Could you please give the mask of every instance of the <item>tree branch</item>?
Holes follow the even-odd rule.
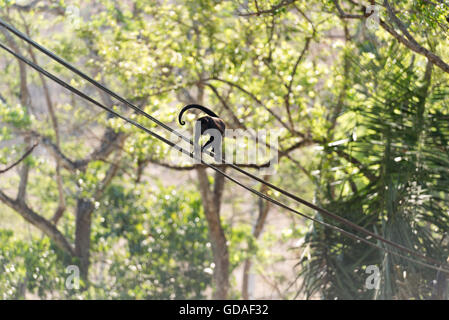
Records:
[[[28,89],[27,82],[27,69],[25,63],[17,59],[19,67],[20,85],[20,101],[22,106],[27,108],[31,106],[31,97]],[[1,28],[1,31],[4,35],[9,45],[16,53],[20,53],[19,47],[10,33],[3,28]]]
[[[240,120],[235,114],[231,108],[227,103],[225,99],[220,95],[216,87],[209,83],[206,83],[206,87],[207,85],[217,97],[220,101],[225,109],[228,111],[231,116],[232,119],[235,126],[241,129],[247,130],[247,129],[243,122],[240,121]]]
[[[382,20],[380,20],[380,25],[401,43],[403,44],[413,51],[419,54],[424,56],[431,62],[447,73],[449,73],[449,65],[446,63],[439,57],[425,48],[421,46],[416,42],[411,42],[406,39],[397,33],[392,27],[387,24]]]
[[[357,159],[351,155],[347,153],[342,150],[336,149],[337,150],[332,150],[349,162],[357,166],[362,174],[367,177],[370,181],[371,182],[375,182],[377,178],[374,174],[373,174]]]
[[[58,247],[72,255],[74,255],[74,249],[67,240],[61,232],[50,222],[36,213],[23,202],[18,200],[13,200],[0,190],[0,201],[1,201],[21,215],[24,219],[36,227],[43,232],[53,240]]]
[[[285,104],[289,122],[291,129],[292,132],[295,132],[295,129],[291,113],[290,106],[290,95],[292,91],[292,87],[294,79],[295,76],[300,62],[303,60],[304,56],[308,49],[311,39],[312,38],[306,38],[306,41],[303,49],[301,53],[298,57],[296,61],[290,76],[290,80],[287,86],[287,92],[285,96],[284,97]]]
[[[391,26],[381,19],[379,19],[379,23],[381,27],[389,33],[397,40],[411,50],[427,58],[431,62],[447,73],[449,73],[449,65],[445,62],[438,56],[434,53],[419,44],[408,31],[406,27],[395,14],[387,0],[384,0],[384,4],[388,12],[391,19],[393,20],[404,35],[403,37]],[[367,17],[367,15],[354,15],[345,13],[340,6],[337,0],[333,0],[334,3],[341,18],[350,18],[361,19]],[[366,8],[364,5],[360,5],[362,9],[366,12]]]
[[[18,160],[6,168],[1,170],[0,169],[0,174],[2,174],[8,171],[17,165],[32,153],[35,148],[37,147],[38,143],[37,141],[33,146],[26,151]]]
[[[53,12],[59,15],[63,15],[65,12],[64,8],[62,8],[59,4],[53,5],[45,3],[39,0],[35,0],[30,3],[26,5],[22,5],[14,4],[11,7],[20,11],[28,12],[33,10],[41,12]]]
[[[294,3],[297,0],[281,0],[281,2],[279,4],[271,6],[271,8],[269,9],[264,10],[260,10],[256,1],[256,12],[240,13],[238,15],[243,17],[254,16],[259,16],[263,14],[272,14],[276,12],[278,10],[289,5]]]
[[[290,132],[291,132],[291,128],[275,113],[270,109],[265,106],[262,101],[257,98],[254,94],[248,91],[239,85],[230,81],[223,79],[215,77],[207,79],[203,79],[203,81],[213,80],[222,82],[227,84],[238,89],[250,97],[262,107],[269,113],[286,129]],[[295,131],[294,133],[301,137],[305,136],[301,133]]]
[[[341,7],[338,0],[333,0],[333,2],[336,7],[339,14],[341,18],[348,19],[360,19],[365,18],[365,15],[355,14],[349,14],[345,13],[343,9]],[[364,6],[361,7],[365,8]]]
[[[52,155],[54,157],[60,160],[63,167],[70,171],[78,170],[82,170],[92,161],[100,160],[107,157],[109,155],[115,150],[120,141],[127,136],[120,132],[118,133],[114,132],[113,130],[108,128],[104,134],[101,140],[100,146],[91,153],[87,158],[78,160],[72,160],[61,151],[59,147],[52,142],[48,137],[44,136],[37,132],[33,131],[30,131],[26,134],[30,134],[40,139],[41,142]]]
[[[43,88],[45,98],[53,129],[55,136],[56,142],[56,146],[60,149],[60,140],[59,125],[54,106],[51,97],[49,89],[45,78],[40,72],[39,75]],[[55,158],[56,162],[56,180],[58,191],[58,206],[56,210],[52,219],[53,223],[57,224],[59,220],[62,216],[66,208],[66,203],[64,195],[63,185],[61,173],[61,161],[59,158]],[[28,51],[34,63],[38,64],[35,54],[30,45],[28,45]],[[21,12],[19,12],[25,27],[26,34],[30,37],[29,27]]]
[[[333,136],[332,132],[337,124],[337,120],[343,108],[344,104],[344,98],[346,97],[348,88],[348,82],[350,67],[350,61],[348,56],[346,52],[344,52],[343,63],[343,85],[340,91],[337,101],[336,107],[330,119],[331,125],[329,129],[328,128],[328,132]],[[344,23],[344,27],[345,41],[348,42],[350,38],[349,32],[346,21],[341,21]]]
[[[116,153],[114,161],[110,165],[110,166],[104,178],[99,185],[99,186],[96,191],[94,197],[96,200],[100,199],[108,185],[110,184],[112,180],[116,175],[119,169],[118,161],[119,163],[121,156],[121,150],[119,149]]]
[[[170,169],[180,171],[187,171],[200,168],[203,167],[207,167],[206,165],[202,164],[198,164],[182,166],[172,165],[159,161],[161,160],[149,158],[144,160],[140,162],[147,164],[147,163],[151,163]],[[270,162],[268,161],[264,163],[259,165],[257,164],[236,164],[237,167],[244,168],[259,169],[266,168],[270,166]],[[214,164],[214,166],[221,169],[226,168],[230,166],[229,164]]]

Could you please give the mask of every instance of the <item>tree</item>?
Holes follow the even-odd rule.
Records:
[[[366,58],[360,63],[355,63],[357,90],[347,107],[348,116],[354,119],[355,126],[346,133],[349,138],[353,129],[353,136],[347,143],[328,147],[324,151],[321,176],[323,188],[321,203],[338,214],[365,227],[382,236],[444,262],[448,255],[444,242],[447,231],[446,211],[448,199],[440,187],[448,184],[443,163],[447,161],[447,132],[444,124],[447,105],[447,89],[439,83],[432,82],[433,64],[428,61],[424,70],[420,68],[415,56],[393,44],[387,47],[360,47],[361,55]],[[309,235],[308,242],[313,258],[304,260],[305,289],[310,295],[320,289],[325,299],[341,298],[424,299],[435,297],[432,282],[438,276],[434,271],[361,244],[355,245],[352,240],[342,240],[339,235],[316,226],[313,234]],[[365,285],[365,267],[376,264],[382,272],[380,291],[370,290]],[[326,169],[337,166],[342,169],[334,171]],[[343,153],[346,157],[337,157]]]
[[[271,155],[252,163],[236,163],[286,189],[310,199],[378,233],[443,260],[447,178],[444,171],[447,135],[444,81],[447,75],[446,39],[437,33],[447,31],[447,7],[434,1],[405,1],[376,3],[379,14],[378,28],[367,28],[375,13],[369,13],[367,3],[335,0],[222,2],[207,0],[197,1],[119,2],[111,0],[66,2],[40,1],[18,4],[0,0],[1,17],[160,121],[174,127],[182,104],[197,103],[212,107],[226,122],[228,128],[245,131],[249,148],[260,147],[255,130],[264,129],[278,132],[279,146],[261,144],[277,154],[276,174],[269,176],[262,170],[270,164]],[[58,263],[75,263],[80,267],[85,291],[79,297],[105,297],[108,292],[117,297],[171,297],[170,290],[179,298],[204,297],[212,278],[214,298],[238,297],[232,281],[236,268],[243,266],[242,297],[248,298],[248,276],[252,265],[259,266],[268,212],[284,212],[244,193],[219,174],[212,174],[205,166],[189,162],[187,158],[134,127],[91,106],[2,52],[0,61],[5,67],[0,100],[1,140],[11,142],[0,147],[1,206],[16,213],[48,237]],[[312,228],[297,252],[302,257],[299,281],[304,281],[304,294],[320,293],[325,297],[373,297],[372,292],[358,291],[364,280],[363,265],[383,262],[384,290],[381,297],[405,297],[407,288],[394,281],[430,281],[432,276],[420,269],[406,270],[411,276],[403,277],[391,270],[412,267],[317,226],[291,219],[289,236],[277,234],[278,239],[302,239],[305,228]],[[190,148],[148,119],[133,111],[40,54],[1,28],[0,41],[18,53],[56,73],[87,94],[167,138]],[[181,236],[166,223],[177,212],[185,219],[202,219],[183,231],[201,230],[194,240],[201,244],[190,260],[182,254]],[[124,276],[132,264],[131,276],[111,285],[99,279],[98,265]],[[297,297],[291,292],[296,279],[271,281],[279,297]],[[153,232],[163,228],[171,239],[147,243],[141,229]],[[142,201],[143,193],[150,183],[156,198],[149,202]],[[165,272],[184,279],[180,286],[160,276]],[[157,251],[155,264],[143,263],[151,248]],[[160,181],[182,188],[174,197]],[[259,184],[251,185],[276,199],[278,194]],[[238,211],[239,224],[234,224],[233,204],[244,203]],[[217,165],[230,176],[241,178],[226,164]],[[107,263],[102,262],[108,248],[117,254]],[[203,246],[206,226],[211,253]],[[346,283],[348,272],[359,271],[355,279]],[[154,281],[136,276],[140,269]],[[417,296],[429,297],[427,286]],[[196,115],[188,115],[188,131]],[[158,201],[168,195],[174,204]],[[192,269],[192,276],[185,276],[185,265]],[[152,217],[162,218],[162,225],[154,224]],[[42,243],[31,239],[30,248]],[[196,210],[185,209],[182,200]],[[17,241],[7,233],[8,243]],[[415,213],[408,207],[415,200]],[[179,257],[174,264],[167,256]],[[431,198],[419,200],[423,193]],[[288,199],[278,199],[293,205]]]

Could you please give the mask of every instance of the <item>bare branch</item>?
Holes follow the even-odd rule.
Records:
[[[413,51],[419,54],[424,56],[431,62],[449,74],[449,65],[446,63],[439,57],[430,51],[420,45],[415,41],[413,42],[409,41],[397,33],[392,27],[387,24],[382,20],[380,20],[380,25],[388,32],[400,42],[406,46]]]
[[[312,20],[298,7],[296,3],[294,4],[293,4],[295,9],[301,14],[311,26],[313,31],[313,35],[316,35],[317,32],[314,24]]]
[[[344,100],[346,96],[348,88],[348,82],[350,67],[350,63],[348,55],[344,52],[343,63],[343,85],[338,96],[336,107],[330,119],[331,125],[327,133],[332,133],[337,123],[338,118],[344,105]],[[349,42],[350,38],[349,31],[347,26],[347,22],[343,19],[344,27],[345,40]]]
[[[240,121],[231,108],[227,103],[225,99],[220,95],[216,87],[209,83],[206,83],[206,87],[207,86],[210,88],[220,101],[225,109],[229,112],[233,121],[234,125],[241,129],[247,130],[245,129],[247,129],[243,122]]]
[[[60,142],[59,125],[54,107],[46,80],[42,73],[38,73],[43,87],[46,102],[56,140],[56,146],[60,149]],[[58,190],[58,206],[52,219],[51,219],[55,225],[62,216],[66,208],[66,204],[64,194],[62,178],[61,173],[61,160],[56,157],[56,169],[55,167],[56,175],[56,179]],[[38,65],[37,60],[32,47],[28,44],[28,51],[34,63]],[[19,12],[25,27],[26,34],[30,37],[29,27],[27,23],[21,12]]]
[[[65,12],[64,8],[61,7],[59,3],[54,3],[56,4],[52,5],[40,0],[35,0],[30,3],[26,5],[22,5],[14,4],[11,7],[20,11],[28,12],[34,10],[34,11],[45,12],[47,13],[52,12],[59,15],[63,15]]]
[[[96,200],[100,199],[108,185],[110,184],[112,180],[116,175],[119,169],[118,161],[119,163],[121,156],[121,151],[119,148],[116,153],[114,161],[110,165],[110,166],[104,178],[99,185],[99,186],[96,191],[94,197]]]
[[[401,31],[407,38],[410,42],[417,45],[418,44],[408,31],[407,28],[402,22],[395,14],[392,8],[387,0],[384,0],[384,6],[386,7],[390,17],[394,23],[398,26]]]
[[[291,113],[290,104],[290,95],[292,92],[292,87],[293,83],[299,64],[303,59],[309,47],[310,42],[312,38],[307,38],[303,49],[301,53],[298,57],[296,61],[290,76],[290,79],[289,84],[285,87],[287,87],[287,92],[284,97],[285,104],[288,116],[289,123],[291,128],[291,131],[295,132],[295,129]]]
[[[74,255],[74,249],[67,240],[61,232],[50,222],[36,213],[23,202],[17,200],[13,200],[0,190],[0,201],[1,201],[21,215],[24,219],[36,227],[43,232],[53,240],[58,247],[72,255]]]
[[[365,15],[355,14],[349,14],[345,13],[343,9],[341,7],[338,0],[333,0],[333,2],[336,7],[339,14],[341,18],[350,19],[360,19],[365,18]]]
[[[152,163],[166,168],[169,169],[180,171],[187,171],[200,168],[203,167],[207,167],[207,166],[203,164],[199,164],[180,166],[172,165],[159,161],[161,160],[155,159],[146,159],[141,161],[142,165],[145,164]],[[270,161],[268,161],[264,163],[259,165],[257,164],[236,164],[237,167],[243,168],[260,169],[269,167],[271,165]],[[221,169],[226,168],[230,166],[229,164],[214,164],[214,166]],[[140,169],[143,170],[143,168]]]
[[[256,12],[240,13],[238,15],[243,17],[254,16],[259,16],[265,14],[272,14],[276,12],[278,10],[289,5],[294,3],[297,0],[282,0],[279,4],[271,6],[271,8],[269,9],[264,10],[260,10],[258,6],[257,1],[255,2],[256,8]]]
[[[13,168],[21,162],[27,157],[31,154],[38,144],[38,142],[36,142],[33,146],[26,151],[18,160],[6,168],[1,170],[0,169],[0,174],[2,174],[8,171]]]
[[[23,107],[31,107],[31,97],[28,89],[27,82],[27,69],[25,63],[19,60],[18,60],[20,80],[20,101]],[[10,33],[3,28],[1,28],[1,31],[4,35],[9,45],[16,53],[20,53],[19,47],[14,39]]]
[[[369,182],[375,182],[377,178],[374,174],[369,171],[360,161],[351,155],[339,149],[335,149],[337,150],[332,150],[349,162],[357,166],[361,173],[371,181]]]
[[[445,62],[438,56],[434,53],[419,44],[408,31],[406,27],[395,14],[388,2],[389,1],[384,0],[384,4],[388,12],[390,17],[395,23],[404,35],[402,36],[391,26],[381,19],[379,21],[380,26],[389,33],[396,39],[411,50],[427,58],[431,62],[447,73],[449,73],[449,65]],[[338,0],[333,0],[341,18],[350,18],[361,19],[366,17],[373,13],[362,15],[358,15],[346,14],[339,5]],[[360,5],[362,9],[366,12],[366,8],[364,5]]]
[[[286,129],[290,132],[291,132],[291,130],[290,126],[285,123],[280,117],[269,108],[266,107],[265,104],[252,93],[248,91],[241,86],[233,82],[223,79],[215,77],[207,79],[203,79],[203,81],[213,80],[222,82],[234,87],[238,89],[243,92],[250,97],[262,107],[269,113]],[[302,133],[298,132],[293,132],[299,136],[303,137],[304,136]]]
[[[64,154],[60,149],[60,148],[53,143],[50,139],[50,138],[39,135],[41,134],[35,133],[35,136],[40,138],[40,139],[42,143],[54,158],[58,160],[67,170],[72,171],[76,170],[78,167],[78,165]]]
[[[20,173],[20,180],[19,184],[17,197],[17,201],[21,202],[25,202],[26,194],[26,190],[28,182],[29,172],[29,165],[26,163],[24,163],[21,168]]]
[[[100,160],[105,158],[112,153],[126,136],[126,135],[120,132],[116,133],[111,129],[108,128],[104,134],[101,140],[100,146],[96,149],[88,156],[84,159],[76,160],[72,160],[61,151],[60,148],[51,141],[49,137],[43,136],[39,133],[34,131],[29,131],[28,133],[40,139],[41,142],[52,155],[54,157],[59,159],[63,167],[70,171],[78,170],[82,170],[92,161]]]

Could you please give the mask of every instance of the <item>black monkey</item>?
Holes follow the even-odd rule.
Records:
[[[200,132],[195,131],[195,148],[199,146],[198,144],[200,136],[204,134],[207,129],[213,129],[218,130],[221,135],[221,138],[218,142],[220,150],[216,150],[215,151],[213,147],[212,150],[215,154],[215,159],[218,163],[221,159],[221,150],[222,140],[224,135],[225,129],[225,122],[217,115],[209,109],[203,106],[196,104],[191,104],[186,106],[180,111],[178,119],[180,124],[183,125],[186,123],[182,120],[183,113],[190,109],[198,109],[206,113],[208,115],[197,119],[200,123]],[[210,139],[201,147],[201,151],[204,151],[214,140],[214,136],[211,135]],[[195,153],[198,155],[199,153]]]

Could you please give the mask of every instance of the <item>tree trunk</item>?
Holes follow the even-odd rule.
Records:
[[[252,260],[249,258],[245,260],[243,272],[242,289],[242,296],[244,300],[248,300],[251,298],[250,295],[249,285],[250,281],[251,273],[250,273],[252,265]]]
[[[220,219],[220,207],[224,184],[224,178],[220,173],[215,174],[214,189],[212,192],[208,179],[208,176],[205,168],[201,167],[197,169],[200,187],[200,191],[205,214],[208,225],[209,237],[212,246],[213,256],[215,266],[214,271],[214,277],[216,288],[214,295],[214,299],[227,300],[229,288],[229,256],[226,236],[222,227]]]
[[[270,207],[270,202],[267,202],[259,197],[258,202],[258,216],[253,226],[253,237],[257,240],[261,234],[267,218]],[[248,300],[253,297],[251,297],[249,288],[251,273],[252,262],[251,257],[245,260],[243,272],[242,289],[242,296],[244,300]],[[268,189],[267,185],[262,185],[259,192],[266,194]],[[266,181],[270,180],[266,177],[263,178]]]
[[[81,278],[85,281],[87,281],[88,277],[90,250],[91,218],[94,207],[93,203],[85,199],[77,199],[76,220],[75,245],[75,253],[79,260],[79,265]]]

